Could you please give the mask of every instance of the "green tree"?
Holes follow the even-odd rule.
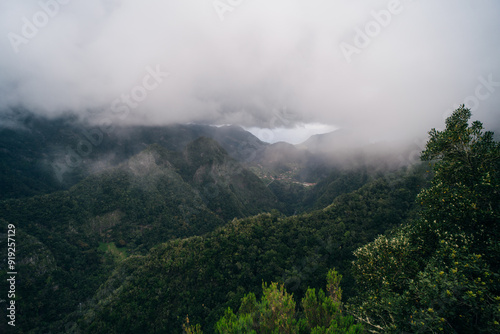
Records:
[[[424,208],[422,215],[424,219],[433,220],[440,220],[440,224],[449,227],[457,225],[469,232],[483,231],[480,235],[483,239],[494,238],[498,239],[498,226],[500,210],[500,143],[494,141],[492,132],[484,132],[482,122],[474,121],[469,127],[470,110],[462,106],[453,113],[446,121],[446,128],[443,132],[433,129],[429,132],[430,138],[421,156],[423,160],[439,160],[434,165],[435,174],[431,187],[419,194],[419,199]]]
[[[328,296],[321,288],[317,294],[315,289],[308,289],[301,303],[303,310],[304,318],[300,318],[296,312],[296,304],[292,295],[287,293],[283,286],[276,283],[263,284],[263,295],[260,302],[257,302],[254,294],[250,293],[243,297],[238,314],[234,313],[231,308],[226,309],[224,316],[218,322],[216,326],[217,332],[222,334],[251,333],[313,333],[317,334],[338,333],[362,333],[362,326],[355,323],[352,316],[342,314],[341,293],[340,282],[343,277],[334,270],[330,270],[327,275],[327,286]]]
[[[190,323],[189,318],[190,317],[186,316],[186,320],[184,324],[183,325],[183,333],[186,334],[203,334],[203,330],[202,332],[201,327],[199,324],[197,324],[193,326]]]
[[[314,334],[333,333],[361,333],[363,328],[360,324],[356,324],[352,316],[343,314],[341,301],[342,295],[342,291],[340,287],[340,283],[342,276],[335,269],[331,269],[327,274],[327,295],[321,288],[316,295],[316,289],[308,289],[302,301],[302,305],[307,325],[306,331]]]
[[[293,299],[293,295],[287,293],[283,286],[276,283],[267,284],[263,283],[263,295],[259,304],[256,302],[255,295],[251,293],[247,295],[243,298],[238,317],[236,316],[230,308],[226,312],[224,317],[217,323],[216,328],[219,333],[281,333],[297,333],[297,325],[294,317],[296,304]]]
[[[422,206],[421,218],[412,224],[400,227],[357,250],[353,269],[360,294],[351,301],[350,309],[358,320],[364,322],[371,332],[408,332],[491,333],[500,331],[500,292],[498,224],[499,220],[499,179],[500,145],[493,140],[493,133],[484,131],[481,123],[476,121],[469,125],[470,111],[462,106],[446,120],[446,130],[440,131],[433,129],[429,132],[430,138],[422,155],[422,160],[433,160],[435,175],[429,188],[422,190],[417,199]]]

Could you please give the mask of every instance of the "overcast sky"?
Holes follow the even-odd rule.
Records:
[[[473,108],[474,119],[480,119],[488,127],[499,127],[500,110],[500,0],[391,1],[337,0],[197,0],[123,0],[52,0],[30,1],[3,0],[0,6],[0,109],[21,105],[35,112],[54,116],[69,111],[96,120],[107,113],[110,120],[130,123],[157,124],[193,122],[212,124],[237,124],[258,131],[265,129],[260,133],[270,141],[289,136],[282,128],[313,129],[323,132],[336,128],[352,128],[372,140],[411,138],[424,134],[432,127],[442,127],[446,113],[463,102]]]

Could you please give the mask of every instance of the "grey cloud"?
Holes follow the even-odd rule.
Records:
[[[357,27],[363,31],[374,18],[373,14],[387,9],[391,1],[264,1],[243,1],[225,14],[222,22],[210,1],[125,1],[99,0],[79,1],[41,0],[37,1],[2,1],[0,7],[0,69],[0,109],[21,105],[40,114],[57,115],[71,110],[83,118],[94,117],[87,111],[108,109],[116,99],[142,83],[148,66],[159,66],[171,74],[125,117],[113,119],[125,123],[158,124],[176,122],[199,122],[217,124],[237,124],[248,127],[292,127],[298,123],[321,123],[354,129],[374,140],[411,138],[443,124],[446,111],[475,95],[482,78],[493,77],[491,90],[480,89],[488,97],[480,100],[473,117],[498,127],[498,108],[500,100],[500,20],[500,4],[496,1],[400,1],[400,14],[391,16],[390,23],[380,27],[380,32],[348,62],[339,46],[343,42],[353,45]],[[25,17],[30,21],[45,6],[56,1],[60,7],[26,44],[18,44],[19,53],[15,53],[8,35],[13,33],[21,36]],[[286,118],[276,117],[276,111],[286,107],[291,112]]]

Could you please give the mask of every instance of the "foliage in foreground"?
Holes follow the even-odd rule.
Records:
[[[242,298],[239,310],[236,315],[231,308],[227,309],[224,316],[216,323],[216,331],[221,334],[254,333],[311,333],[315,334],[340,333],[362,333],[362,326],[355,323],[353,317],[342,313],[341,295],[342,291],[339,285],[342,276],[334,270],[330,270],[327,275],[327,295],[321,288],[317,294],[315,289],[309,288],[301,302],[302,310],[300,315],[296,310],[296,303],[292,295],[288,293],[284,287],[275,283],[263,284],[263,294],[260,302],[257,302],[255,294],[249,293]]]
[[[470,111],[462,106],[447,119],[445,131],[431,130],[426,149],[422,154],[422,160],[440,159],[434,164],[435,175],[431,187],[422,191],[417,198],[423,207],[420,219],[413,224],[401,227],[358,249],[355,253],[356,259],[353,269],[360,295],[351,300],[350,311],[354,313],[358,321],[362,321],[370,332],[387,333],[413,332],[418,333],[444,332],[451,333],[500,333],[500,280],[499,269],[500,247],[499,238],[500,172],[500,144],[494,141],[492,132],[482,132],[482,124],[477,121],[469,125]]]

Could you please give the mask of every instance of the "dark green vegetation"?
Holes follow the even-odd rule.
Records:
[[[273,283],[269,286],[262,284],[263,294],[260,302],[256,301],[255,294],[250,293],[243,297],[237,316],[230,307],[226,310],[225,315],[216,323],[216,331],[221,334],[226,333],[298,333],[298,332],[319,334],[324,333],[362,333],[363,329],[362,325],[356,324],[352,316],[342,314],[342,290],[339,285],[342,278],[335,270],[330,270],[327,275],[327,295],[321,288],[316,295],[316,289],[308,289],[301,303],[303,317],[296,313],[296,303],[293,298],[283,287]],[[192,328],[185,323],[184,328],[186,332],[201,333],[201,327]]]
[[[160,127],[145,127],[141,126],[129,127],[119,126],[103,129],[97,126],[79,122],[73,115],[52,120],[36,116],[24,110],[13,110],[0,114],[0,195],[0,199],[17,198],[49,193],[58,190],[68,189],[91,174],[108,169],[126,161],[146,149],[153,144],[157,144],[170,151],[180,152],[191,142],[202,136],[213,138],[234,158],[240,161],[256,160],[258,152],[263,151],[268,144],[262,142],[251,134],[236,126],[215,127],[199,125],[181,125],[177,124]]]
[[[169,152],[159,146],[153,146],[114,168],[92,175],[68,190],[22,199],[0,201],[0,217],[15,224],[19,239],[17,254],[19,258],[18,271],[23,273],[23,281],[19,282],[21,307],[18,313],[30,315],[21,326],[28,328],[51,328],[61,316],[75,309],[92,296],[121,258],[113,249],[100,247],[100,243],[113,243],[130,254],[146,254],[152,246],[171,239],[204,234],[224,224],[226,219],[256,214],[262,211],[270,211],[276,203],[275,197],[260,181],[256,176],[243,168],[234,160],[212,139],[202,138],[190,144],[182,153]]]
[[[233,127],[210,137],[207,128],[173,127],[177,143],[161,141],[153,145],[130,145],[113,164],[84,178],[88,165],[82,162],[81,173],[69,189],[26,198],[33,189],[0,202],[2,226],[13,223],[17,228],[18,314],[16,333],[201,333],[315,333],[402,332],[499,333],[499,240],[498,231],[500,196],[499,145],[478,121],[469,125],[470,111],[460,108],[448,119],[446,131],[432,131],[423,158],[431,161],[432,172],[425,163],[391,172],[363,165],[346,170],[322,165],[308,154],[285,145],[286,152],[294,157],[289,161],[262,157],[275,156],[280,145],[267,146]],[[157,140],[158,135],[137,130],[143,143]],[[303,187],[303,181],[318,182],[315,187]],[[0,288],[6,292],[5,281],[3,267]],[[267,173],[281,176],[272,180],[262,177]],[[10,331],[1,322],[0,332]]]
[[[51,122],[18,112],[16,112],[11,116],[12,120],[0,119],[0,123],[15,124],[11,127],[0,127],[0,199],[15,198],[30,196],[51,192],[62,189],[62,185],[53,177],[53,172],[49,162],[44,158],[54,151],[46,145],[50,142],[56,143],[61,141],[62,136],[59,130],[64,128],[64,121],[59,120]],[[74,182],[75,172],[67,175],[68,181]]]
[[[324,279],[329,268],[336,267],[345,274],[344,287],[347,296],[352,295],[355,289],[348,269],[350,261],[354,259],[352,252],[389,228],[398,224],[412,215],[413,200],[418,192],[418,185],[425,181],[417,172],[402,177],[396,188],[390,188],[382,178],[374,180],[357,191],[339,196],[328,208],[299,216],[283,217],[277,211],[234,221],[209,234],[162,244],[143,257],[128,258],[100,289],[96,298],[88,305],[85,315],[79,324],[86,331],[96,333],[120,332],[133,333],[138,331],[178,333],[187,314],[193,323],[200,323],[209,333],[227,307],[236,308],[244,295],[250,292],[261,294],[262,282],[283,282],[286,288],[300,298],[309,287],[321,287],[325,285]]]
[[[477,121],[467,124],[472,114],[462,106],[447,119],[445,131],[430,130],[430,139],[421,157],[426,160],[437,160],[434,166],[435,174],[430,188],[424,190],[417,196],[422,208],[419,219],[413,223],[397,228],[356,251],[356,260],[353,267],[359,294],[352,302],[352,312],[374,332],[403,332],[500,333],[500,277],[499,273],[500,247],[499,229],[500,199],[500,144],[494,141],[492,132],[482,132],[482,124]]]

